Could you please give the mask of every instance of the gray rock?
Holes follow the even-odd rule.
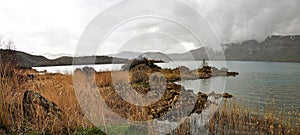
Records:
[[[47,118],[48,117],[55,117],[59,119],[61,119],[63,113],[55,103],[50,101],[41,95],[32,91],[26,91],[24,94],[24,96],[22,102],[23,109],[23,113],[25,120],[30,121],[36,118],[38,113],[44,114],[41,117]],[[43,111],[41,112],[37,112],[39,111]],[[40,116],[40,114],[38,115]],[[39,109],[40,107],[40,110]]]

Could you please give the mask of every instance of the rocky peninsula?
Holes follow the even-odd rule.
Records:
[[[196,94],[191,90],[187,90],[183,87],[174,83],[174,82],[182,79],[186,80],[205,79],[216,76],[235,76],[239,74],[236,72],[230,72],[218,70],[215,68],[207,66],[194,70],[190,70],[189,68],[183,66],[173,69],[163,69],[159,67],[152,62],[146,59],[139,60],[134,60],[130,61],[122,67],[124,71],[118,71],[110,72],[111,76],[119,76],[116,78],[109,78],[113,81],[107,84],[99,83],[98,82],[106,82],[103,80],[98,80],[96,85],[100,88],[100,92],[107,105],[116,113],[123,117],[132,121],[143,121],[157,119],[172,121],[179,121],[177,112],[172,112],[171,110],[180,110],[180,113],[189,115],[195,113],[200,114],[205,107],[209,95],[201,92]],[[156,99],[160,97],[157,101],[147,106],[140,106],[130,103],[123,99],[121,92],[132,91],[132,90],[149,98]],[[88,77],[95,76],[95,74],[99,74],[89,67],[84,69],[75,71],[75,75]],[[215,94],[216,97],[232,98],[232,95],[227,93],[221,94]],[[129,78],[121,78],[122,74],[125,74],[127,71],[129,75]],[[168,114],[168,118],[162,117],[170,112],[172,114]],[[140,99],[135,99],[131,97],[134,100],[141,100],[141,102],[147,102]],[[164,90],[164,94],[160,92]]]
[[[53,74],[46,73],[38,74],[30,72],[30,76],[26,75],[29,71],[23,74],[16,71],[11,75],[7,77],[8,82],[13,86],[19,86],[13,88],[14,92],[8,89],[2,92],[8,96],[1,102],[4,102],[1,107],[4,114],[11,114],[5,116],[8,120],[1,124],[8,128],[14,125],[23,125],[26,127],[36,127],[36,131],[42,130],[45,133],[66,133],[76,131],[78,127],[84,127],[92,124],[86,118],[84,113],[77,102],[77,99],[74,92],[74,85],[77,85],[87,91],[90,89],[95,89],[99,91],[106,104],[113,112],[126,119],[132,121],[144,121],[156,119],[162,121],[178,122],[182,116],[189,116],[193,114],[200,114],[207,105],[209,94],[201,93],[195,93],[191,90],[188,90],[173,82],[183,79],[187,80],[196,79],[205,79],[216,76],[235,76],[239,73],[218,70],[212,67],[206,66],[195,70],[191,70],[183,66],[173,69],[163,69],[155,65],[153,62],[146,59],[130,61],[123,66],[123,70],[116,71],[97,72],[91,68],[76,69],[73,75]],[[149,104],[140,106],[124,100],[122,96],[122,92],[130,90],[135,91],[140,95],[149,99],[159,99],[154,102],[149,102]],[[219,97],[229,98],[233,96],[225,92],[224,94],[214,94]],[[15,133],[19,133],[31,131],[31,129],[16,129]],[[142,99],[136,99],[132,96],[132,100],[136,101],[147,102]],[[104,114],[109,118],[110,113]],[[89,81],[94,78],[96,82]],[[119,122],[111,119],[109,121]],[[78,84],[75,83],[77,80]]]

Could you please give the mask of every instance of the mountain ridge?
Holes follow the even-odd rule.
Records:
[[[282,62],[300,62],[300,35],[287,36],[273,35],[268,37],[263,41],[259,42],[255,40],[249,40],[239,43],[223,44],[225,60],[230,61],[259,61]],[[223,54],[219,52],[216,52],[208,48],[202,47],[197,49],[196,49],[183,53],[162,54],[162,53],[156,56],[157,52],[151,52],[141,53],[141,55],[147,58],[151,59],[167,61],[174,60],[188,61],[193,60],[204,60],[202,59],[211,60],[222,60]],[[126,51],[127,55],[131,51]],[[116,54],[114,56],[122,58]],[[126,57],[130,60],[132,58]],[[210,59],[208,55],[208,54],[210,54]],[[150,55],[152,57],[146,57]],[[131,53],[136,53],[135,51]]]
[[[54,59],[49,59],[41,55],[34,55],[27,53],[19,51],[0,49],[0,56],[2,61],[6,56],[2,54],[6,54],[8,50],[9,51],[13,52],[18,62],[18,66],[23,67],[29,67],[52,66],[70,65],[77,64],[103,64],[120,63],[124,63],[131,59],[136,58],[141,55],[143,57],[154,60],[171,61],[190,61],[197,60],[197,61],[205,59],[206,60],[224,60],[222,58],[225,54],[225,60],[232,61],[258,61],[281,62],[300,62],[300,35],[286,36],[273,35],[268,37],[263,41],[259,42],[255,40],[249,40],[239,43],[234,43],[226,44],[222,45],[224,49],[224,55],[220,52],[216,52],[211,49],[203,47],[196,49],[183,53],[178,53],[166,54],[159,52],[148,52],[144,53],[136,52],[125,51],[118,54],[112,54],[108,56],[84,56],[80,57],[64,56]],[[209,59],[208,54],[211,54]]]
[[[7,59],[7,57],[15,57],[12,59],[16,59],[17,65],[18,67],[27,68],[35,67],[52,66],[72,65],[91,64],[107,64],[116,63],[114,64],[120,63],[124,63],[128,61],[128,59],[110,57],[108,56],[86,56],[78,57],[64,56],[54,59],[49,59],[43,56],[39,55],[33,55],[25,52],[13,50],[4,49],[0,49],[0,56],[1,60]],[[6,54],[10,54],[9,56]]]

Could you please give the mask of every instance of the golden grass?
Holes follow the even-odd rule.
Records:
[[[114,72],[102,72],[96,73],[91,76],[87,76],[82,73],[77,73],[76,76],[77,80],[73,80],[73,75],[51,74],[36,75],[34,80],[28,80],[25,82],[20,82],[20,77],[16,76],[9,77],[7,76],[0,77],[0,130],[3,129],[16,134],[23,133],[37,133],[41,134],[45,133],[54,134],[75,134],[78,128],[89,128],[94,126],[84,115],[77,100],[74,90],[73,81],[78,81],[79,87],[87,92],[92,89],[99,89],[100,92],[109,89],[113,86],[112,79],[115,81],[120,81],[129,80],[126,72],[122,71],[118,71]],[[300,130],[300,113],[290,117],[295,117],[299,120],[295,127],[295,123],[285,116],[281,115],[280,112],[275,109],[270,108],[264,116],[261,116],[259,112],[248,109],[237,104],[237,102],[224,100],[224,104],[210,121],[209,125],[211,133],[220,134],[225,134],[229,133],[236,134],[244,134],[248,133],[259,134],[299,134]],[[50,117],[45,119],[43,116],[43,110],[37,110],[37,114],[36,119],[27,122],[23,116],[22,100],[23,94],[26,90],[33,91],[40,94],[51,101],[55,102],[64,114],[62,119],[60,120]],[[97,114],[102,123],[111,122],[114,118],[111,113],[100,110],[101,108],[91,105],[95,112],[104,112],[101,114]],[[168,70],[161,70],[167,79],[179,77],[180,79],[180,74],[172,72]],[[94,86],[88,78],[91,77],[95,77],[96,81]],[[142,116],[130,116],[133,117],[142,117],[139,119],[147,119]],[[136,109],[137,112],[143,112],[143,110]],[[129,73],[130,78],[133,73]],[[123,110],[127,108],[119,108]],[[117,119],[114,123],[118,123]]]
[[[280,135],[291,134],[300,134],[300,128],[299,124],[300,120],[300,114],[293,114],[285,115],[277,114],[277,109],[270,105],[265,106],[268,108],[273,108],[265,110],[267,112],[262,112],[244,107],[243,105],[239,104],[234,100],[230,100],[224,99],[222,107],[218,111],[211,119],[209,125],[210,132],[213,134],[276,134]],[[292,117],[298,119],[298,122],[294,120],[295,124],[289,121],[289,117]]]
[[[44,133],[69,133],[79,127],[83,127],[92,126],[86,118],[84,118],[79,105],[78,105],[76,97],[73,88],[73,83],[71,75],[52,74],[47,74],[43,75],[36,75],[34,81],[28,80],[23,83],[19,81],[18,76],[15,75],[10,77],[0,77],[1,84],[0,93],[0,126],[4,129],[8,130],[17,134],[23,132],[27,132]],[[60,109],[64,112],[63,118],[59,121],[57,118],[49,117],[44,118],[43,115],[46,115],[42,109],[42,108],[36,110],[36,117],[29,121],[24,118],[23,113],[23,109],[22,105],[23,93],[27,90],[34,91],[35,93],[39,93],[50,101],[52,101],[57,104]]]

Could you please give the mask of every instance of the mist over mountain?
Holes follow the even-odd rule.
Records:
[[[300,35],[290,36],[285,36],[273,35],[268,37],[264,41],[260,42],[254,40],[250,40],[239,43],[224,44],[223,46],[224,50],[225,60],[230,61],[260,61],[283,62],[300,62]],[[165,54],[158,52],[148,52],[140,54],[140,55],[149,59],[168,61],[172,61],[175,60],[180,61],[203,60],[203,59],[210,60],[222,60],[222,52],[216,52],[208,48],[202,47],[197,49],[189,51],[185,53],[179,53]],[[123,52],[113,55],[113,56],[121,58],[134,59],[139,53],[135,52],[126,51],[126,58]],[[134,55],[135,57],[130,57]]]
[[[132,59],[137,57],[143,53],[138,52],[124,51],[122,52],[121,52],[117,54],[110,54],[107,56],[116,57],[129,59]]]
[[[229,44],[225,45],[225,52],[226,60],[231,60],[252,61],[266,61],[287,62],[300,62],[300,37],[299,35],[295,36],[277,36],[274,35],[267,38],[262,42],[258,42],[254,40],[245,41],[245,42],[237,44]]]
[[[221,52],[215,52],[211,49],[203,47],[183,53],[178,53],[166,54],[159,52],[145,52],[147,53],[125,51],[117,54],[112,54],[108,56],[92,56],[76,57],[66,56],[60,57],[56,59],[49,59],[43,56],[39,55],[32,55],[24,52],[18,51],[0,49],[0,54],[2,60],[5,56],[5,52],[9,51],[13,52],[14,56],[17,60],[19,66],[24,67],[52,66],[66,65],[81,64],[101,64],[120,63],[124,63],[128,61],[128,59],[132,59],[136,58],[140,56],[145,57],[149,59],[155,60],[170,61],[192,61],[194,60],[199,61],[204,59],[209,60],[223,60],[222,55],[225,56],[225,60],[230,61],[259,61],[282,62],[300,62],[300,35],[290,36],[282,36],[274,35],[270,36],[263,41],[259,42],[255,40],[250,40],[239,43],[223,44],[224,54]]]

